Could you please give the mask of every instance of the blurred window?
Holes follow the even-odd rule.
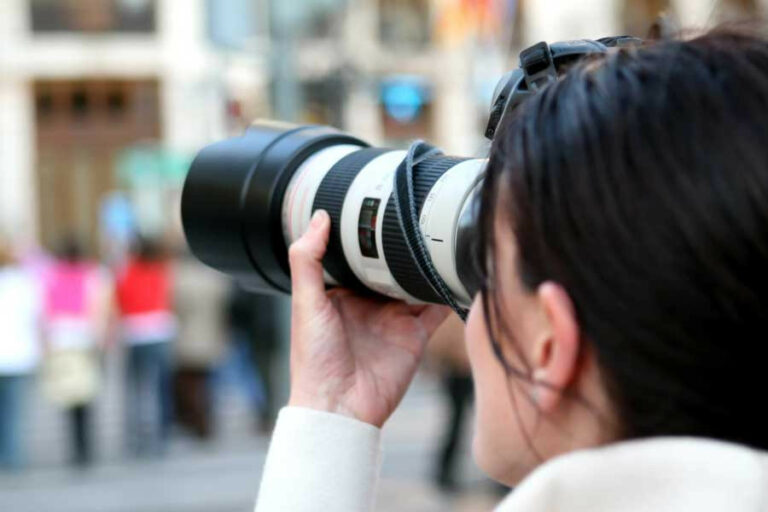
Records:
[[[429,1],[425,0],[379,0],[379,32],[382,43],[395,48],[422,48],[429,44],[431,36]]]
[[[759,0],[722,0],[719,5],[716,17],[719,22],[725,22],[742,20],[747,19],[751,19],[760,12]]]
[[[263,21],[262,17],[264,12],[262,0],[207,0],[206,4],[207,14],[207,26],[210,39],[214,44],[225,48],[244,49],[250,41],[256,37],[261,30]]]
[[[344,19],[344,13],[349,4],[349,0],[303,0],[299,1],[273,0],[270,6],[270,24],[273,37],[301,40],[331,39],[339,37],[342,23]]]
[[[29,0],[31,19],[32,31],[36,33],[67,32],[95,33],[124,32],[153,33],[156,29],[156,0]]]
[[[634,36],[645,37],[649,35],[658,36],[651,28],[662,29],[665,27],[653,27],[658,20],[664,25],[664,15],[673,13],[673,2],[669,0],[624,0],[623,9],[623,21],[625,32]],[[709,22],[715,24],[720,23],[755,19],[760,10],[760,0],[718,0],[712,8],[712,12]],[[674,24],[669,27],[675,32],[676,30]]]
[[[117,156],[127,148],[143,142],[159,141],[161,135],[159,83],[155,80],[139,80],[99,78],[77,80],[53,79],[36,80],[33,84],[36,114],[36,161],[39,227],[43,242],[50,247],[65,234],[75,231],[81,233],[91,249],[95,249],[99,238],[99,214],[101,201],[119,185],[116,166]]]
[[[303,81],[302,88],[303,105],[301,114],[303,123],[330,125],[341,128],[343,123],[343,110],[345,90],[344,78],[339,74],[333,74],[323,78]]]
[[[332,11],[316,11],[305,21],[305,26],[302,31],[302,36],[311,39],[319,39],[333,37],[338,33],[338,24],[339,16],[338,12]]]
[[[126,107],[126,97],[122,90],[112,90],[107,94],[106,103],[108,113],[114,117],[118,117],[124,114]]]
[[[46,118],[52,115],[54,110],[54,99],[51,93],[47,91],[41,91],[37,93],[36,102],[36,111],[39,118]]]
[[[71,106],[72,116],[75,118],[81,118],[86,117],[89,109],[89,97],[84,88],[76,88],[71,95]]]

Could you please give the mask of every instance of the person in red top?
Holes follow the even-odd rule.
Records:
[[[159,243],[149,239],[140,239],[135,245],[132,256],[117,275],[116,300],[120,318],[121,337],[127,351],[126,379],[127,383],[127,430],[129,450],[136,455],[159,455],[163,453],[171,421],[170,374],[171,344],[177,334],[177,321],[172,307],[173,299],[172,269]]]

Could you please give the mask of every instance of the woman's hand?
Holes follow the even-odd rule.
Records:
[[[317,211],[307,232],[291,246],[289,253],[292,278],[291,388],[289,405],[306,407],[350,416],[365,422],[381,427],[394,411],[405,393],[419,365],[427,340],[450,312],[445,306],[410,306],[402,302],[358,297],[348,290],[336,289],[326,292],[321,261],[328,243],[330,219],[325,211]]]

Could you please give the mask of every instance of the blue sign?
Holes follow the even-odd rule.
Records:
[[[382,83],[381,98],[387,114],[396,121],[403,124],[408,124],[414,122],[421,114],[425,104],[429,101],[429,91],[424,80],[418,77],[399,77],[386,80]]]

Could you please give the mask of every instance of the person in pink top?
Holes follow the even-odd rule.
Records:
[[[93,404],[97,395],[99,380],[98,353],[103,335],[105,308],[103,274],[97,265],[85,259],[83,248],[75,238],[66,238],[60,246],[55,260],[45,274],[44,298],[45,342],[46,354],[42,388],[49,399],[66,410],[70,421],[72,455],[72,463],[79,466],[85,466],[91,463],[93,457],[91,423]]]

